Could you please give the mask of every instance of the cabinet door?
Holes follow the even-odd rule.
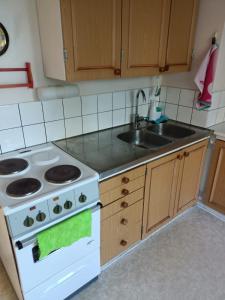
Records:
[[[191,60],[193,48],[193,43],[196,19],[198,0],[171,0],[170,21],[168,35],[168,39],[165,65],[169,72],[173,72],[188,71],[191,65]]]
[[[225,186],[224,182],[225,174],[225,142],[221,141],[217,141],[216,143],[216,147],[214,152],[214,156],[212,162],[212,166],[209,174],[209,178],[210,182],[208,182],[208,183],[210,190],[209,197],[208,201],[210,206],[224,213],[225,211]]]
[[[173,213],[176,193],[176,189],[178,178],[179,169],[180,161],[177,157],[178,153],[176,153],[158,160],[147,165],[147,172],[145,190],[144,206],[143,223],[143,238],[151,231],[155,229],[159,226],[168,221],[173,217]]]
[[[67,80],[71,81],[76,80],[85,80],[107,78],[112,78],[120,76],[120,60],[121,38],[121,0],[61,0],[61,11],[63,32],[64,46],[67,52],[66,67]]]
[[[175,209],[175,213],[183,210],[192,205],[196,200],[199,187],[199,184],[202,167],[206,150],[207,140],[199,144],[186,148],[182,155],[183,157],[181,166],[180,170],[178,186],[176,206]]]
[[[163,52],[166,45],[166,39],[169,21],[169,16],[170,0],[123,0],[122,17],[122,76],[144,76],[153,75],[159,73],[159,67],[161,63]]]

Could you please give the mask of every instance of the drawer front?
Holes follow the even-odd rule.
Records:
[[[114,202],[106,206],[101,209],[101,221],[110,217],[123,210],[125,210],[132,205],[138,201],[143,199],[144,189],[145,188],[142,188],[130,194],[129,195],[117,200]]]
[[[107,180],[100,183],[100,193],[102,194],[112,190],[113,189],[120,186],[125,186],[131,181],[137,178],[145,175],[146,167],[146,165],[139,167],[123,173],[112,178]]]
[[[100,198],[103,206],[105,206],[115,201],[116,200],[126,196],[135,191],[140,189],[145,186],[144,185],[145,180],[145,176],[141,176],[131,181],[125,185],[120,186],[102,194],[101,194]]]
[[[139,201],[126,209],[107,219],[101,222],[101,264],[105,263],[114,257],[118,255],[123,251],[130,247],[132,244],[141,239],[142,214],[143,205],[143,201]]]
[[[133,244],[141,239],[141,226],[142,222],[131,225],[129,231],[122,232],[118,234],[114,237],[113,238],[109,236],[102,242],[101,247],[101,265],[103,265],[121,253],[126,250]]]

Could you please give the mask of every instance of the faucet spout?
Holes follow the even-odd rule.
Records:
[[[138,129],[140,125],[140,121],[144,118],[143,117],[141,118],[138,113],[139,99],[140,93],[142,96],[145,103],[146,101],[146,97],[145,93],[143,89],[139,89],[136,95],[136,101],[135,116],[135,129]]]

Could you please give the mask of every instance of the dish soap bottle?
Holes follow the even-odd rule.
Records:
[[[157,106],[157,102],[155,101],[151,101],[150,109],[149,114],[149,120],[151,121],[155,121],[160,118],[161,114],[161,108]]]

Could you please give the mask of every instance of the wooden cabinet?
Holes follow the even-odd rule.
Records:
[[[172,0],[171,3],[169,28],[166,47],[165,62],[162,64],[165,66],[164,70],[170,72],[179,72],[186,71],[190,70],[193,47],[193,43],[195,27],[197,17],[197,13],[198,1],[194,0]]]
[[[147,172],[145,188],[144,208],[143,221],[143,238],[153,229],[155,229],[171,219],[174,213],[174,207],[178,177],[179,170],[180,160],[177,159],[178,154],[176,153],[152,162],[147,165]]]
[[[70,81],[99,79],[135,76],[149,76],[158,74],[162,72],[177,72],[189,70],[190,65],[198,0],[90,0],[38,0],[39,24],[45,73],[47,77]]]
[[[146,166],[142,166],[116,176],[108,180],[106,180],[100,183],[100,197],[103,207],[101,210],[101,263],[102,265],[111,259],[127,249],[136,242],[141,239],[142,220],[143,202]]]
[[[129,76],[146,76],[158,74],[160,66],[163,64],[163,57],[166,46],[166,39],[169,23],[170,0],[124,0],[123,3],[122,26],[122,51],[123,55],[122,60],[122,76],[126,77]]]
[[[151,232],[170,220],[177,214],[194,204],[196,200],[202,166],[206,149],[207,141],[202,142],[194,145],[186,148],[186,149],[167,156],[156,161],[152,162],[147,165],[147,173],[145,187],[143,222],[143,231],[142,236],[143,238]]]
[[[208,141],[204,141],[194,145],[187,148],[183,151],[179,153],[178,158],[181,162],[180,166],[178,182],[174,213],[176,214],[181,212],[195,203],[197,199],[197,195],[199,187],[200,178],[206,150]]]
[[[205,204],[209,206],[214,209],[218,210],[220,212],[225,213],[225,186],[224,182],[225,174],[225,142],[223,141],[217,140],[216,143],[211,163],[211,167],[209,171],[206,192],[204,199]]]

